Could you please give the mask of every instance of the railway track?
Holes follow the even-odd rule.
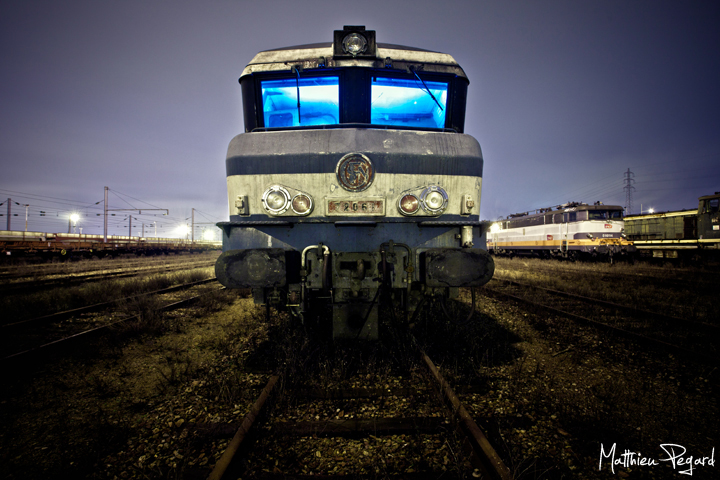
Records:
[[[197,268],[208,268],[214,266],[214,261],[201,261],[176,265],[169,265],[145,267],[123,268],[111,271],[104,270],[92,273],[59,275],[51,278],[26,280],[6,283],[0,283],[0,293],[5,294],[13,294],[30,293],[49,288],[61,286],[64,287],[73,286],[92,282],[133,277],[138,275],[161,274]]]
[[[190,254],[166,255],[151,257],[139,257],[133,254],[123,255],[113,258],[105,258],[93,260],[84,259],[76,261],[32,263],[17,265],[0,265],[0,281],[6,281],[24,278],[36,278],[51,275],[66,275],[113,270],[121,268],[131,268],[152,266],[167,265],[186,262],[189,258],[196,260],[215,259],[218,254],[208,253]]]
[[[117,306],[131,301],[172,295],[211,283],[216,281],[215,277],[211,278],[111,301],[11,323],[1,326],[3,353],[2,364],[7,365],[14,365],[32,357],[40,357],[63,348],[73,348],[92,337],[100,336],[119,326],[141,318],[142,314],[130,315]],[[166,312],[186,307],[197,301],[203,295],[196,295],[187,298],[166,300],[166,303],[158,308],[156,312]]]
[[[497,479],[511,479],[511,475],[488,439],[469,414],[439,370],[414,341],[410,341],[416,360],[413,375],[385,375],[381,377],[364,373],[349,380],[352,387],[330,386],[309,388],[304,386],[302,378],[289,378],[287,374],[270,375],[268,382],[255,403],[241,422],[221,429],[232,438],[208,479],[248,477],[257,478],[369,478],[386,477],[409,478],[458,478],[479,477]]]
[[[621,305],[592,298],[495,277],[483,290],[493,296],[512,300],[601,329],[653,348],[669,352],[706,363],[718,364],[718,341],[720,329],[715,325],[639,309],[632,306]]]
[[[376,357],[350,358],[330,351],[318,356],[316,344],[309,348],[310,358],[273,347],[292,320],[288,317],[284,325],[276,323],[231,337],[232,349],[222,346],[217,362],[202,366],[191,359],[197,370],[173,386],[167,398],[137,399],[126,394],[127,414],[138,427],[93,467],[94,458],[80,463],[96,469],[97,478],[205,478],[241,425],[247,412],[254,425],[242,427],[247,437],[236,451],[225,478],[238,478],[252,472],[263,478],[364,478],[390,477],[399,478],[455,478],[461,465],[466,479],[483,473],[467,461],[464,432],[456,433],[456,414],[448,416],[434,396],[441,383],[425,380],[427,369],[410,342],[387,338]],[[692,445],[689,439],[712,437],[713,409],[699,410],[695,399],[712,398],[703,382],[713,382],[712,367],[690,369],[688,380],[676,373],[694,364],[650,354],[587,328],[577,329],[564,319],[545,316],[554,323],[542,330],[543,315],[525,315],[528,310],[514,302],[500,302],[480,297],[476,314],[468,327],[444,318],[440,305],[418,318],[413,332],[442,372],[517,478],[593,478],[597,469],[596,432],[600,425],[633,446],[671,437],[677,444]],[[245,298],[232,315],[238,323],[262,318],[260,307],[244,317],[252,299]],[[250,408],[270,377],[281,371],[264,408]],[[465,319],[471,298],[465,290],[447,309]],[[123,369],[131,379],[138,376],[137,350],[127,349],[131,360]],[[173,350],[179,372],[192,362],[183,351]],[[598,412],[604,412],[594,424],[577,423],[573,411],[583,419]],[[206,332],[203,319],[186,323],[197,324],[190,337]],[[287,358],[296,358],[297,367],[288,372],[282,368]],[[159,352],[153,342],[138,342],[154,356]],[[55,455],[78,459],[60,446]],[[111,370],[102,364],[99,370],[80,373],[85,376]],[[34,422],[44,434],[51,421]],[[708,422],[708,428],[697,428],[692,419]],[[194,343],[187,343],[187,353],[199,350]],[[684,437],[677,433],[683,424],[690,434]],[[164,359],[151,369],[165,368]],[[165,343],[178,349],[175,339]],[[51,378],[65,377],[56,370]],[[58,404],[78,404],[61,399]],[[47,410],[57,411],[54,402]],[[347,372],[338,375],[331,368]]]
[[[558,274],[574,275],[591,273],[595,278],[612,281],[620,278],[641,283],[652,281],[656,286],[691,288],[697,286],[713,288],[717,283],[717,272],[699,270],[676,268],[669,269],[657,267],[643,267],[633,266],[631,271],[619,271],[614,267],[608,268],[605,272],[601,269],[575,268],[564,266],[558,260],[538,260],[539,262],[553,264],[545,266],[535,264],[525,265],[522,260],[510,260],[502,259],[509,262],[506,266],[508,271],[517,272],[531,272],[535,274],[543,274],[549,276],[558,276]],[[505,264],[503,263],[498,265],[497,271],[502,271]]]

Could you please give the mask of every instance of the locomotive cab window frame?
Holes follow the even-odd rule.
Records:
[[[588,220],[604,221],[609,220],[623,220],[622,211],[618,210],[588,210]]]
[[[287,71],[281,73],[257,73],[241,78],[243,104],[246,132],[256,130],[279,130],[341,127],[345,125],[383,128],[462,132],[464,125],[464,117],[467,88],[467,81],[455,75],[418,71],[416,75],[407,71],[370,69],[357,67],[345,67],[319,70]],[[300,117],[298,117],[297,98],[298,88],[300,92]],[[390,105],[399,111],[393,112]]]
[[[577,222],[577,212],[565,212],[563,215],[563,223],[570,223]]]
[[[295,77],[268,78],[259,80],[261,100],[263,124],[270,128],[298,127],[339,124],[340,120],[340,96],[339,91],[340,79],[339,75],[303,75],[299,74]]]
[[[451,83],[449,79],[434,75],[389,75],[385,72],[370,75],[370,124],[377,125],[417,127],[436,129],[442,129],[447,127],[448,109],[448,99],[451,92]]]
[[[720,209],[720,197],[712,198],[704,201],[704,207],[702,213],[706,214],[710,214],[717,213]]]

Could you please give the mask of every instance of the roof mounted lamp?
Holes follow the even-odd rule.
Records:
[[[334,57],[349,57],[353,58],[362,57],[375,57],[376,44],[375,41],[375,31],[365,30],[365,26],[344,26],[344,30],[338,30],[334,31]]]
[[[351,55],[355,57],[359,54],[363,53],[367,48],[367,42],[365,38],[361,35],[357,33],[352,33],[344,37],[342,44],[344,52]]]

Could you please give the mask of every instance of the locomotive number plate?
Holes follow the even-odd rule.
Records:
[[[349,199],[327,199],[327,216],[385,216],[385,201],[381,198]]]

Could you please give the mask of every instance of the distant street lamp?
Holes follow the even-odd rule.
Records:
[[[202,235],[203,240],[208,241],[214,241],[215,239],[215,232],[209,229],[205,229]]]
[[[73,228],[72,233],[76,233],[76,229],[77,223],[80,217],[77,213],[70,214],[68,228],[68,233],[71,233],[71,223],[72,221],[72,226]]]
[[[186,241],[190,232],[190,229],[188,225],[179,225],[176,230],[177,234],[182,235],[180,236],[185,236]]]

